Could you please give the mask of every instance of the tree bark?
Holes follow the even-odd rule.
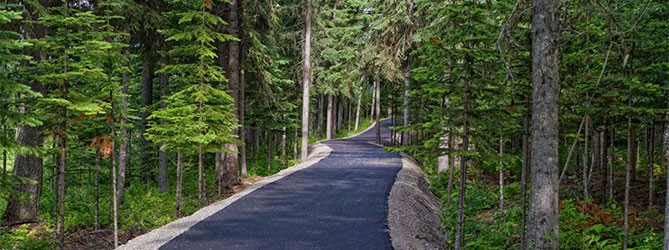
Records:
[[[305,30],[304,42],[303,67],[303,82],[302,115],[301,156],[300,158],[302,162],[306,161],[308,156],[308,147],[309,125],[309,106],[311,67],[311,29],[312,7],[312,0],[306,0]]]
[[[588,176],[589,170],[589,164],[588,160],[590,141],[590,119],[588,114],[586,114],[585,119],[585,132],[584,139],[585,139],[584,143],[583,158],[582,156],[583,164],[582,179],[584,199],[588,199],[589,197],[588,186],[589,188],[589,174]]]
[[[627,249],[628,244],[629,228],[629,201],[631,174],[633,164],[632,162],[635,154],[632,149],[634,140],[633,135],[632,121],[631,114],[628,114],[628,120],[627,153],[627,161],[625,173],[626,178],[625,178],[624,201],[624,228],[623,249]],[[628,106],[631,107],[631,100],[628,101]]]
[[[198,147],[198,209],[202,208],[204,204],[204,195],[205,197],[204,190],[204,163],[203,146],[201,143]]]
[[[128,134],[126,123],[126,115],[122,113],[119,117],[119,135],[120,139],[119,143],[118,162],[118,180],[116,184],[116,193],[115,198],[117,204],[122,204],[124,195],[124,190],[126,178],[126,171],[128,159],[129,142],[130,138]],[[129,106],[128,96],[129,90],[129,75],[126,73],[124,73],[122,79],[122,95],[121,99],[120,108],[123,112],[127,111]],[[127,51],[124,53],[128,53]]]
[[[326,129],[326,140],[331,140],[332,138],[333,131],[334,125],[333,127],[334,121],[333,122],[334,117],[333,113],[334,107],[334,97],[332,94],[328,94],[327,97],[327,108]]]
[[[242,69],[240,72],[240,77],[239,104],[239,123],[241,126],[239,132],[239,137],[241,144],[240,149],[239,147],[240,153],[241,176],[244,178],[248,177],[247,163],[246,156],[246,135],[245,112],[245,91],[246,87],[245,76],[245,71]]]
[[[402,126],[406,128],[402,131],[401,138],[401,145],[406,146],[408,145],[408,131],[406,131],[406,129],[409,125],[409,98],[410,82],[411,74],[410,67],[411,66],[407,65],[405,71],[406,79],[404,85],[403,108],[403,122]]]
[[[229,92],[234,101],[234,112],[236,120],[239,119],[239,100],[240,78],[240,47],[238,41],[230,41],[229,45],[228,78]],[[229,152],[224,159],[224,164],[223,187],[228,190],[232,190],[234,185],[239,184],[239,170],[238,147],[236,143],[230,143],[225,145],[225,147]],[[239,17],[238,13],[239,9],[239,5],[238,0],[230,0],[230,9],[228,17],[228,29],[231,35],[238,38],[240,34],[239,25]],[[240,129],[236,128],[231,132],[236,135],[239,135]],[[237,126],[237,121],[232,124]]]
[[[615,128],[612,123],[610,133],[610,139],[609,143],[610,149],[609,155],[608,170],[608,191],[609,201],[613,201],[614,197],[613,192],[614,194],[614,174],[613,172],[615,160],[615,143],[614,145],[615,137]]]
[[[356,109],[355,120],[354,131],[358,131],[360,118],[361,105],[361,101],[363,93],[362,92],[363,88],[361,86],[360,90],[361,88],[360,94],[357,99],[357,104]]]
[[[666,178],[666,184],[665,207],[664,231],[663,249],[669,249],[669,171],[667,171]],[[666,158],[669,159],[669,111],[665,116],[665,126],[663,138],[664,143],[663,148],[663,153]],[[667,161],[667,169],[669,169],[669,161]]]
[[[458,197],[458,203],[456,221],[456,227],[455,244],[454,249],[457,250],[464,249],[465,245],[465,228],[464,211],[466,191],[467,169],[467,157],[463,154],[460,158],[460,165],[461,163]],[[463,113],[463,131],[462,146],[461,150],[465,152],[469,150],[469,137],[468,139],[469,132],[468,115],[469,109],[468,102],[469,82],[467,84],[463,100],[464,104]]]
[[[532,81],[533,85],[532,104],[532,138],[531,163],[532,167],[531,176],[531,188],[528,236],[528,247],[532,249],[558,249],[558,196],[559,192],[558,137],[559,68],[558,57],[559,21],[557,10],[558,0],[534,0],[532,23]]]
[[[36,182],[34,184],[28,183],[19,183],[14,185],[14,192],[10,194],[7,206],[2,217],[3,224],[7,226],[28,223],[34,223],[39,221],[39,209],[42,186],[43,166],[43,159],[35,155],[24,155],[16,154],[13,167],[13,175],[17,177],[27,178]],[[41,135],[40,129],[27,126],[20,126],[17,131],[16,139],[19,144],[34,147],[41,147],[43,143],[44,139]],[[28,195],[29,199],[21,199],[18,194]]]
[[[499,141],[499,153],[500,159],[499,164],[499,198],[500,220],[501,224],[504,224],[504,163],[503,159],[504,155],[504,144],[503,137],[500,136]]]
[[[159,175],[158,186],[160,192],[167,192],[169,187],[168,166],[169,161],[167,152],[164,148],[165,144],[161,142],[160,149],[158,153],[159,157],[159,167],[158,165]],[[167,106],[166,100],[169,95],[169,75],[165,73],[161,73],[159,77],[160,95],[160,108],[164,110]],[[164,65],[169,64],[167,55],[163,54],[161,57],[161,63]],[[167,47],[163,49],[167,52]]]
[[[654,173],[654,156],[655,138],[654,133],[655,135],[654,125],[652,122],[648,132],[649,136],[648,157],[649,184],[649,194],[648,192],[649,207],[652,208],[654,207],[654,185],[655,180]]]
[[[380,84],[380,80],[377,79],[375,82],[375,106],[376,124],[375,129],[376,127],[376,142],[377,144],[381,144],[381,130],[380,117],[381,119],[380,113],[381,107],[380,102],[381,88]]]
[[[144,136],[147,126],[147,119],[150,113],[149,109],[153,102],[153,82],[155,75],[155,58],[151,55],[156,52],[150,45],[143,59],[142,70],[142,83],[140,104],[141,108],[140,117],[141,121],[140,132],[140,146],[141,144],[140,156],[142,163],[142,178],[148,183],[151,177],[151,167],[150,158],[147,154],[150,154],[150,145]],[[118,186],[119,184],[119,192],[123,193],[125,182],[124,180],[119,179]],[[123,199],[120,195],[118,199]]]
[[[99,149],[94,149],[96,150],[95,155],[95,181],[94,179],[95,191],[94,212],[94,226],[95,230],[99,230],[99,177],[101,168],[100,161],[101,155],[99,151]]]
[[[181,217],[182,192],[183,188],[182,189],[183,177],[183,162],[182,155],[181,151],[178,151],[177,154],[176,178],[176,192],[175,205],[176,213],[177,217]]]

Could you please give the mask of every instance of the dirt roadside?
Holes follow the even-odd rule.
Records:
[[[398,173],[388,199],[389,210],[388,221],[391,240],[394,248],[398,250],[446,249],[444,242],[444,234],[441,232],[439,210],[439,199],[429,191],[429,182],[422,171],[418,163],[406,154],[402,154],[402,159],[403,167]]]

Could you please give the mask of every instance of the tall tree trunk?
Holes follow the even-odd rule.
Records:
[[[247,158],[246,149],[246,135],[245,112],[245,91],[246,87],[245,76],[245,71],[242,69],[240,72],[240,82],[239,99],[238,104],[239,102],[239,123],[241,126],[239,132],[239,138],[242,143],[240,149],[239,147],[240,153],[240,162],[241,174],[244,179],[248,177],[247,163],[246,156]]]
[[[408,145],[408,131],[406,131],[406,129],[409,125],[409,98],[410,82],[411,74],[410,67],[411,66],[407,65],[405,71],[406,79],[404,84],[403,107],[403,124],[401,124],[406,128],[402,132],[401,137],[401,145],[406,146]]]
[[[532,167],[531,176],[531,189],[528,232],[528,247],[532,249],[558,249],[558,196],[559,192],[558,143],[558,125],[559,77],[558,49],[559,27],[557,8],[559,1],[555,0],[534,0],[532,23],[532,59],[532,81],[533,85],[532,104],[532,139],[531,162]]]
[[[503,137],[500,136],[499,141],[499,153],[500,159],[499,164],[499,198],[500,220],[501,224],[504,224],[504,163],[503,159],[504,155],[504,144]]]
[[[176,213],[177,217],[181,217],[182,192],[183,188],[182,189],[183,177],[183,165],[182,152],[178,150],[177,155],[176,177],[176,192],[175,205]]]
[[[150,160],[153,158],[148,156],[151,154],[150,144],[144,136],[147,128],[147,118],[151,111],[148,110],[153,103],[153,84],[155,68],[155,59],[153,55],[156,51],[150,46],[143,59],[142,70],[142,83],[140,104],[141,108],[140,116],[141,120],[140,133],[140,146],[141,144],[140,156],[142,163],[142,178],[148,183],[150,182],[152,170]],[[120,180],[118,181],[119,188],[119,192],[123,193],[125,182]],[[120,195],[118,199],[123,199]]]
[[[649,207],[652,208],[654,207],[654,185],[655,180],[654,173],[654,154],[655,140],[655,136],[654,123],[651,123],[651,127],[649,129],[649,135],[648,160],[649,182],[649,191],[648,195],[649,203]]]
[[[332,138],[333,131],[334,125],[333,127],[334,121],[333,122],[334,116],[333,114],[334,110],[334,97],[332,94],[328,94],[327,97],[327,108],[326,129],[326,140],[331,140]]]
[[[610,148],[609,156],[608,169],[608,191],[609,201],[613,201],[614,197],[613,192],[614,194],[614,173],[613,168],[614,170],[615,156],[615,143],[614,145],[615,137],[615,128],[613,123],[613,121],[611,125],[609,146]]]
[[[378,81],[375,80],[373,83],[372,90],[372,102],[370,108],[370,122],[372,122],[373,121],[375,116],[374,116],[376,109],[376,94],[377,96],[376,90],[376,86]]]
[[[235,107],[233,112],[238,121],[240,80],[240,43],[237,41],[230,41],[229,46],[228,75],[228,81],[230,96],[233,98]],[[225,144],[225,148],[229,151],[224,159],[224,165],[223,185],[225,189],[232,190],[234,185],[239,184],[239,171],[238,148],[237,144],[233,143]],[[231,35],[238,38],[240,34],[239,25],[239,17],[238,13],[239,9],[239,5],[238,0],[230,0],[230,10],[228,16],[228,29]],[[232,133],[239,136],[239,129],[235,128]],[[232,124],[237,126],[237,120]]]
[[[464,211],[466,191],[467,167],[467,158],[465,154],[460,157],[460,165],[461,163],[458,197],[458,203],[456,221],[455,250],[464,249],[465,245],[465,230]],[[462,146],[461,150],[464,152],[469,150],[469,128],[468,119],[469,105],[468,107],[469,82],[467,84],[463,100],[464,104],[463,113],[463,131]]]
[[[628,113],[628,120],[627,127],[628,125],[627,152],[627,161],[625,173],[626,178],[625,178],[624,201],[624,230],[623,249],[627,249],[628,244],[629,228],[629,196],[632,166],[633,165],[632,161],[635,154],[632,149],[635,138],[633,138],[632,118],[631,113]],[[631,107],[631,100],[628,101],[628,106]]]
[[[310,88],[311,66],[311,29],[312,7],[312,0],[306,0],[305,30],[304,42],[303,67],[303,77],[302,81],[303,85],[302,112],[301,156],[300,159],[303,162],[307,160],[308,154],[309,119],[309,104]]]
[[[375,106],[376,124],[375,129],[376,127],[376,142],[377,144],[381,144],[381,127],[380,120],[381,114],[380,116],[381,110],[380,99],[381,91],[380,80],[377,79],[375,82]]]
[[[664,230],[663,249],[669,249],[669,171],[667,171],[666,178],[666,183],[665,206]],[[664,144],[663,147],[663,153],[666,158],[669,159],[669,111],[665,116],[665,127],[663,137]],[[669,161],[667,161],[667,169],[669,169]]]
[[[585,119],[585,133],[584,138],[585,140],[582,161],[583,159],[583,167],[582,178],[583,190],[584,198],[587,199],[589,198],[589,191],[588,193],[589,181],[588,177],[589,169],[589,161],[588,163],[589,148],[590,142],[589,144],[590,134],[590,119],[588,114],[586,114]]]
[[[636,181],[637,164],[639,147],[638,138],[634,127],[632,126],[631,138],[632,138],[631,144],[631,148],[628,150],[631,150],[632,154],[631,155],[628,159],[631,165],[630,167],[631,181]]]
[[[128,134],[126,123],[126,116],[122,113],[119,117],[119,135],[120,139],[119,141],[118,164],[118,180],[116,184],[116,193],[115,198],[117,204],[122,204],[124,195],[124,190],[126,178],[126,171],[128,159],[129,143],[130,138]],[[122,89],[121,87],[122,94],[120,108],[123,112],[127,111],[129,106],[128,96],[129,90],[129,77],[128,73],[123,73],[122,80]],[[128,51],[125,51],[126,55],[128,54]],[[127,67],[127,62],[125,63]]]
[[[363,93],[362,92],[363,88],[361,86],[360,90],[361,88],[360,94],[357,99],[356,109],[355,120],[354,131],[358,131],[360,118],[361,105],[361,101]]]
[[[114,248],[118,247],[118,209],[119,193],[117,189],[116,160],[115,149],[116,139],[116,135],[114,119],[114,108],[113,95],[111,91],[110,92],[111,107],[110,111],[111,123],[110,122],[111,138],[111,153],[110,157],[111,159],[112,181],[113,190],[112,191],[112,198],[113,202],[112,206],[113,220],[113,234]]]
[[[167,192],[169,187],[168,166],[169,161],[167,151],[164,149],[165,143],[161,143],[158,155],[159,155],[159,168],[158,166],[159,174],[158,186],[160,192]],[[166,100],[169,95],[169,76],[166,72],[159,75],[160,99],[160,108],[164,110],[167,106]],[[161,57],[161,62],[164,66],[168,64],[168,58],[165,52]],[[163,45],[165,51],[167,51],[166,45]]]
[[[198,147],[198,209],[202,208],[205,202],[204,199],[205,194],[204,193],[204,161],[203,146],[201,143]]]
[[[94,208],[94,227],[96,231],[99,230],[99,199],[100,195],[99,194],[99,177],[101,168],[100,161],[101,155],[99,151],[99,149],[94,149],[96,150],[95,155],[95,178],[94,183],[95,187]]]
[[[42,186],[43,166],[43,158],[30,154],[25,155],[21,154],[16,154],[13,167],[13,176],[30,179],[36,182],[30,183],[23,182],[14,184],[14,192],[10,193],[7,206],[2,217],[2,223],[6,226],[27,223],[34,223],[39,221],[39,209]],[[41,147],[44,141],[39,128],[24,126],[20,126],[17,131],[16,139],[19,144],[34,147]],[[23,194],[30,198],[23,199],[17,194]]]

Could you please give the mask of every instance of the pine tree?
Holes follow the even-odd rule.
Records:
[[[215,152],[223,150],[223,145],[227,143],[236,143],[232,130],[237,127],[232,105],[234,101],[229,94],[213,85],[226,81],[221,67],[216,65],[215,60],[217,58],[215,42],[235,39],[236,38],[215,31],[215,27],[224,22],[221,18],[211,13],[213,1],[205,0],[197,3],[178,1],[170,2],[178,11],[169,12],[170,17],[177,19],[180,26],[176,28],[159,31],[167,36],[166,42],[172,43],[172,48],[168,53],[171,59],[171,64],[166,65],[157,72],[170,74],[176,84],[185,87],[168,98],[166,109],[153,112],[149,118],[152,119],[146,136],[149,140],[160,143],[164,143],[164,147],[177,151],[179,155],[197,151],[198,159],[198,187],[199,207],[203,206],[206,200],[203,157],[205,152]],[[177,182],[177,197],[181,197],[180,190],[181,183]],[[180,167],[182,162],[177,162]],[[180,210],[179,204],[176,211]],[[177,175],[181,174],[178,169]]]

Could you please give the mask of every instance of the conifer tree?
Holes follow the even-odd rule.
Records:
[[[167,109],[156,111],[150,116],[151,122],[150,127],[147,131],[147,139],[155,142],[164,143],[164,147],[177,152],[181,161],[181,155],[185,153],[197,152],[198,158],[198,192],[199,208],[205,204],[204,156],[205,152],[215,152],[224,150],[223,145],[227,143],[236,143],[235,136],[231,133],[236,127],[232,104],[234,100],[223,90],[212,85],[227,81],[221,67],[216,65],[215,60],[217,58],[215,42],[230,40],[235,38],[215,31],[215,27],[224,22],[221,18],[211,13],[213,2],[208,0],[203,0],[195,3],[187,1],[172,1],[171,4],[178,10],[167,14],[178,21],[179,27],[159,31],[167,36],[166,42],[172,43],[172,48],[168,53],[172,62],[160,69],[157,73],[168,73],[176,84],[185,87],[167,98]],[[181,183],[177,181],[177,197],[181,196]],[[177,176],[181,175],[181,169],[177,169]],[[177,204],[177,212],[181,208]],[[182,162],[176,164],[181,167]]]

